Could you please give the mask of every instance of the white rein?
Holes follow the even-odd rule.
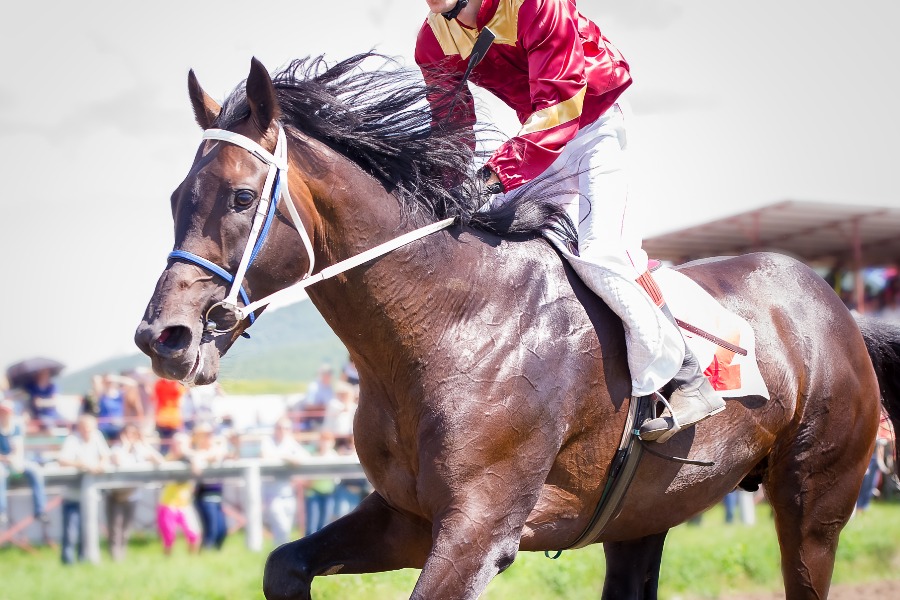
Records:
[[[229,281],[231,286],[225,299],[215,304],[207,310],[205,317],[205,329],[212,333],[223,333],[234,330],[240,322],[249,317],[252,323],[255,311],[288,294],[293,294],[318,282],[335,276],[452,225],[455,219],[449,218],[412,231],[328,267],[313,275],[315,263],[313,246],[308,232],[290,196],[288,188],[288,160],[287,139],[283,129],[279,124],[277,144],[272,154],[257,143],[243,135],[220,129],[209,129],[204,132],[203,140],[219,140],[239,146],[247,150],[254,156],[270,166],[252,223],[250,233],[237,270],[233,277],[224,269],[199,256],[184,250],[174,250],[168,257],[186,260],[207,269]],[[301,237],[309,260],[308,271],[299,282],[251,303],[242,286],[243,279],[256,253],[260,250],[277,207],[279,194],[284,200],[295,228]],[[229,327],[220,330],[216,323],[208,317],[215,307],[220,307],[233,313],[236,321]],[[239,294],[245,306],[238,306]]]

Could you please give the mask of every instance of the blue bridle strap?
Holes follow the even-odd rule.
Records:
[[[277,209],[278,200],[281,194],[281,176],[280,171],[276,173],[271,199],[272,205],[269,210],[261,231],[252,251],[248,266],[253,263],[266,238]]]
[[[174,250],[168,254],[168,259],[181,259],[204,268],[220,277],[230,284],[234,281],[234,277],[222,268],[215,264],[193,253],[183,250]],[[249,299],[242,285],[239,288],[239,296],[245,305],[250,304]],[[248,317],[252,325],[255,320],[255,316],[252,312]]]

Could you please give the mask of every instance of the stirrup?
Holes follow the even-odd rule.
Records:
[[[669,411],[674,426],[665,431],[657,438],[650,440],[645,440],[638,432],[638,436],[643,442],[664,443],[683,429],[673,408],[669,402],[659,391],[653,393],[656,397],[653,405],[652,416],[645,420],[645,422],[653,419],[660,418],[661,413],[657,413],[657,402],[661,402]],[[640,425],[637,430],[640,431]]]

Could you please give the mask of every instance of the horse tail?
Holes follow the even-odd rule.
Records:
[[[900,325],[879,319],[860,317],[856,317],[876,374],[882,399],[882,403],[889,417],[895,431],[900,431]],[[900,446],[895,446],[895,464],[900,466]]]

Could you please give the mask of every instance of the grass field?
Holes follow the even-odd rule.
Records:
[[[0,599],[184,600],[262,598],[261,579],[266,555],[247,552],[239,536],[229,539],[223,552],[188,556],[180,540],[173,557],[163,557],[160,545],[154,538],[133,540],[124,563],[104,562],[98,565],[61,566],[57,551],[46,547],[33,556],[14,548],[0,549]],[[713,599],[734,591],[778,589],[781,579],[777,545],[768,507],[760,506],[756,526],[726,525],[720,507],[705,514],[700,524],[679,526],[668,535],[663,563],[661,597],[669,599]],[[511,568],[494,579],[483,597],[489,600],[547,598],[598,599],[603,579],[603,558],[600,546],[564,553],[557,561],[549,560],[541,554],[521,553]],[[842,533],[834,582],[843,583],[899,578],[900,572],[900,504],[875,504],[867,513],[855,516]],[[352,598],[407,599],[419,572],[407,570],[384,574],[319,578],[312,587],[315,600]]]

